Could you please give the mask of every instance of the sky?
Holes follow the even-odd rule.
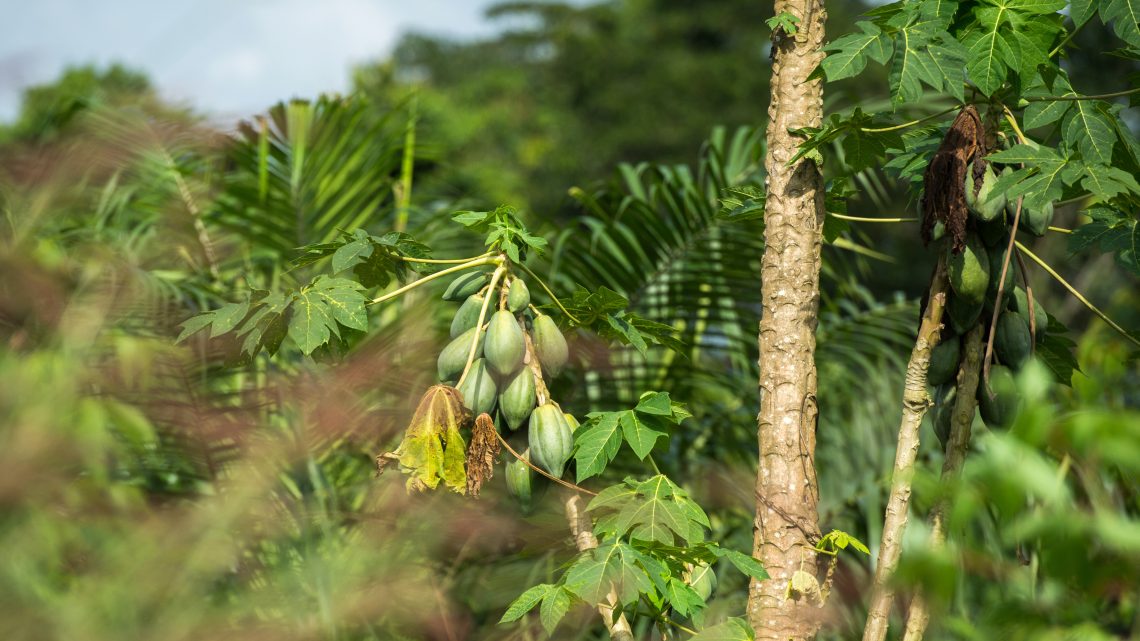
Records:
[[[146,73],[164,97],[227,120],[250,115],[281,99],[313,96],[323,91],[344,91],[348,86],[352,64],[386,57],[402,33],[413,30],[469,39],[494,32],[494,24],[483,19],[483,10],[495,0],[0,0],[5,18],[0,23],[0,122],[10,121],[18,112],[23,88],[54,80],[67,65],[120,62]]]

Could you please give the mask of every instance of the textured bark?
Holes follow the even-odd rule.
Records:
[[[575,493],[566,499],[564,506],[567,520],[577,548],[580,552],[593,549],[598,547],[598,541],[592,530],[592,524],[590,518],[585,511],[581,495]],[[607,595],[607,603],[598,604],[597,609],[606,625],[612,641],[634,641],[631,628],[624,614],[619,615],[615,621],[613,616],[614,608],[618,602],[616,593],[612,591]]]
[[[931,282],[929,299],[921,323],[917,339],[908,363],[903,398],[903,414],[899,429],[890,494],[887,507],[863,641],[883,641],[887,632],[894,592],[889,579],[897,567],[907,522],[913,472],[919,445],[919,430],[923,417],[931,404],[927,389],[927,375],[932,348],[937,344],[942,326],[941,321],[946,302],[948,285],[944,259],[940,258]]]
[[[977,403],[976,398],[982,362],[982,344],[983,326],[979,324],[967,334],[964,344],[964,356],[957,376],[955,404],[951,419],[951,430],[946,446],[946,452],[941,477],[945,480],[955,477],[961,468],[967,452]],[[921,641],[930,620],[929,604],[920,589],[912,601],[907,616],[904,641]],[[931,548],[941,548],[945,541],[945,516],[946,504],[944,500],[937,503],[931,513],[931,530],[929,538]]]
[[[803,139],[788,132],[794,129],[822,124],[822,82],[808,79],[822,58],[825,12],[821,0],[776,0],[774,14],[786,12],[799,19],[797,34],[773,34],[773,63],[766,160],[767,182],[765,249],[762,265],[762,318],[759,331],[760,409],[758,417],[759,465],[756,487],[757,503],[753,554],[762,561],[771,578],[750,584],[748,614],[757,639],[801,640],[813,638],[820,625],[819,594],[788,593],[789,582],[799,569],[818,579],[817,555],[812,549],[819,539],[817,506],[818,494],[814,457],[817,410],[816,398],[815,337],[818,308],[821,234],[824,217],[824,186],[818,165],[807,159],[788,165]]]

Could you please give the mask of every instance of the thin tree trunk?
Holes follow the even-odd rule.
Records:
[[[983,326],[979,324],[965,336],[964,355],[957,377],[957,389],[954,408],[951,419],[951,429],[946,446],[946,454],[942,470],[942,479],[947,480],[956,476],[961,468],[967,452],[977,403],[976,399],[982,360],[982,344]],[[921,641],[930,620],[929,604],[920,589],[912,601],[908,611],[904,641]],[[930,547],[936,549],[942,547],[945,541],[945,519],[946,501],[942,500],[935,505],[931,515]]]
[[[564,505],[566,517],[577,548],[580,552],[593,549],[598,547],[598,541],[592,530],[592,526],[590,518],[585,512],[581,494],[574,493],[566,499]],[[630,626],[624,614],[620,614],[615,620],[613,614],[618,601],[616,593],[611,590],[607,597],[607,602],[596,606],[609,632],[612,641],[633,641],[634,637]]]
[[[903,414],[898,434],[890,495],[888,502],[863,641],[883,641],[887,632],[894,592],[889,579],[897,567],[907,522],[912,478],[919,445],[919,429],[923,418],[931,403],[927,390],[927,375],[932,348],[937,344],[942,326],[941,320],[946,302],[948,282],[944,259],[940,257],[930,287],[930,296],[921,323],[917,339],[908,363],[903,398]]]
[[[773,35],[771,97],[767,135],[767,183],[765,250],[762,265],[762,317],[759,334],[760,410],[758,417],[759,465],[756,487],[757,504],[753,555],[761,560],[772,578],[750,583],[748,615],[757,639],[801,640],[814,638],[820,624],[818,594],[789,592],[789,583],[799,569],[818,579],[817,556],[813,549],[819,538],[817,506],[818,494],[814,457],[817,410],[816,398],[815,335],[818,317],[821,232],[824,218],[824,187],[820,168],[810,158],[788,165],[804,138],[788,133],[800,127],[819,126],[822,121],[822,81],[807,79],[822,59],[825,13],[822,0],[775,0],[775,14],[788,13],[799,20],[795,35],[778,28]]]

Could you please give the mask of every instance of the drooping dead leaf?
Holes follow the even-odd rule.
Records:
[[[924,174],[922,237],[925,244],[929,244],[932,239],[935,225],[940,222],[944,225],[954,253],[960,253],[965,249],[968,212],[965,196],[965,180],[968,163],[976,157],[984,155],[984,129],[979,115],[973,106],[967,105],[959,113],[927,167]]]
[[[482,413],[476,419],[473,426],[471,440],[467,453],[466,463],[467,477],[467,493],[474,497],[478,497],[483,483],[490,480],[493,476],[493,470],[494,462],[500,452],[500,444],[493,421],[487,413]]]
[[[398,462],[400,471],[409,475],[407,486],[409,490],[422,491],[436,488],[441,479],[448,488],[461,494],[465,493],[467,485],[464,461],[466,448],[460,429],[470,420],[470,414],[464,407],[457,389],[443,385],[437,385],[428,389],[423,396],[399,446],[395,451],[382,454],[377,457],[378,474],[383,473],[386,467],[393,462]]]

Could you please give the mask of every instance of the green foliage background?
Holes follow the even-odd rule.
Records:
[[[515,203],[552,244],[534,265],[561,294],[605,285],[629,299],[631,312],[676,327],[685,350],[609,348],[583,331],[572,339],[577,361],[555,390],[575,414],[632,406],[643,389],[659,389],[686,403],[695,415],[673,434],[658,462],[710,514],[713,535],[727,547],[749,550],[752,532],[761,220],[754,215],[763,180],[762,135],[768,88],[768,11],[755,3],[653,1],[576,6],[510,3],[493,10],[528,25],[473,44],[410,34],[390,59],[358,68],[351,96],[278,104],[230,136],[157,99],[144,76],[128,70],[80,68],[28,93],[20,118],[0,131],[0,546],[0,635],[7,639],[121,639],[128,638],[526,639],[541,636],[537,620],[497,626],[504,609],[525,587],[550,581],[571,554],[554,486],[534,514],[520,516],[497,477],[478,503],[443,495],[406,496],[401,478],[373,478],[373,456],[397,439],[445,341],[448,314],[430,293],[390,306],[306,356],[271,313],[255,330],[266,351],[250,359],[239,340],[173,342],[186,318],[239,301],[249,289],[296,292],[328,266],[297,259],[299,246],[329,242],[357,226],[379,234],[399,226],[443,255],[476,255],[480,241],[446,223],[452,210]],[[1031,368],[1021,381],[1032,407],[1007,434],[979,434],[964,479],[946,487],[935,478],[942,456],[926,427],[913,523],[938,496],[952,496],[959,556],[924,549],[921,528],[913,528],[902,578],[935,593],[942,620],[929,638],[1109,639],[1140,635],[1140,486],[1140,370],[1130,347],[1038,272],[1033,282],[1051,313],[1077,332],[1081,370],[1067,389]],[[910,226],[853,224],[825,249],[819,347],[821,401],[818,451],[822,524],[877,543],[898,415],[902,371],[931,261]],[[1113,0],[1077,35],[1064,71],[1082,93],[1104,93],[1136,86],[1136,41],[1120,11],[1134,3]],[[1126,245],[1119,235],[1098,234],[1071,260],[1064,239],[1048,236],[1033,246],[1128,329],[1140,326],[1135,274],[1112,267]],[[846,212],[858,216],[907,215],[907,176],[852,157],[842,142],[822,141],[819,149],[849,161],[826,168],[858,189]],[[831,599],[829,638],[858,638],[869,577],[868,559],[843,555]],[[889,69],[872,63],[864,75],[828,84],[828,112],[887,111]],[[1136,213],[1060,207],[1056,225],[1120,231]],[[745,579],[718,567],[721,578],[706,619],[715,622],[743,611]],[[407,124],[416,121],[415,180],[409,209],[397,199]],[[604,638],[595,613],[576,608],[556,638]],[[837,42],[867,5],[831,3],[828,28]],[[895,111],[899,119],[926,116],[946,99],[932,95]],[[607,475],[646,475],[643,464],[623,452]],[[1134,128],[1137,113],[1124,98],[1105,102]],[[1096,138],[1076,137],[1074,146],[1095,155]],[[1121,44],[1117,55],[1097,55],[1106,40]],[[1039,121],[1041,132],[1064,122],[1064,114]]]

